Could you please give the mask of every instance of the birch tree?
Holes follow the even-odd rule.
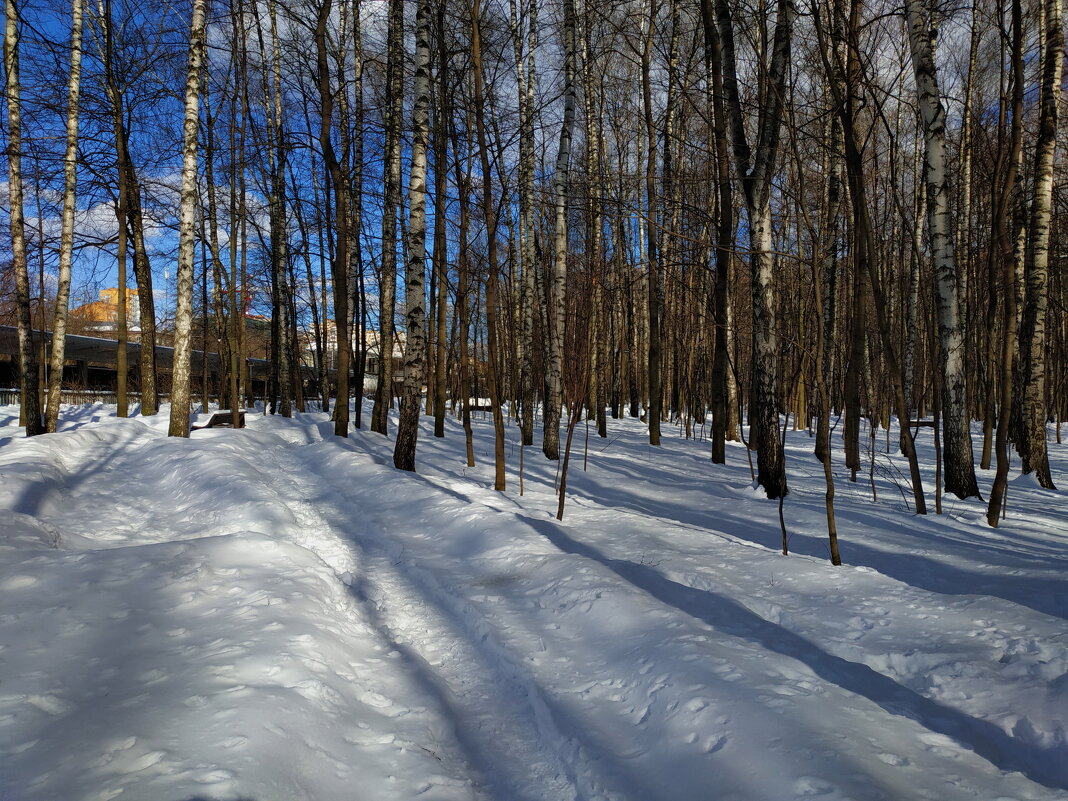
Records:
[[[192,347],[192,312],[193,266],[195,253],[199,99],[201,74],[206,42],[206,0],[193,0],[184,105],[183,146],[179,217],[179,249],[178,253],[174,359],[169,436],[189,437],[190,359]]]
[[[548,395],[545,402],[543,452],[548,459],[559,459],[559,428],[563,394],[563,352],[566,299],[568,240],[567,220],[570,161],[577,97],[576,60],[576,14],[573,0],[564,0],[563,40],[564,70],[564,104],[554,178],[554,205],[555,217],[554,240],[554,257],[550,266],[548,316]]]
[[[534,201],[535,147],[534,110],[536,75],[535,53],[537,38],[537,0],[529,0],[526,13],[527,37],[523,36],[521,0],[510,0],[510,16],[519,100],[519,161],[518,166],[519,202],[520,320],[518,344],[520,367],[520,388],[522,445],[533,445],[534,391],[534,306],[535,300]],[[524,38],[526,45],[526,57],[524,61]]]
[[[1018,443],[1025,473],[1034,473],[1041,486],[1054,490],[1046,446],[1046,365],[1045,347],[1050,265],[1050,237],[1054,175],[1054,158],[1057,140],[1058,118],[1065,43],[1064,36],[1063,0],[1043,0],[1044,18],[1042,75],[1040,93],[1040,121],[1034,156],[1034,185],[1028,229],[1028,258],[1025,270],[1025,299],[1021,335],[1021,369],[1023,376],[1020,400],[1023,424]]]
[[[413,90],[413,135],[409,184],[408,258],[405,270],[406,338],[404,353],[404,391],[400,406],[400,414],[393,463],[399,469],[414,471],[421,402],[421,392],[424,380],[426,343],[426,307],[424,279],[426,266],[426,202],[427,154],[429,133],[431,0],[419,0],[416,16],[414,81]],[[444,225],[444,220],[438,219],[434,225]]]
[[[757,452],[759,482],[772,500],[788,493],[784,461],[778,425],[779,365],[779,335],[777,330],[772,228],[771,193],[779,147],[780,127],[786,91],[786,75],[790,57],[792,25],[797,12],[793,0],[778,0],[770,60],[765,70],[762,64],[759,73],[761,103],[758,109],[756,148],[752,148],[747,135],[738,77],[733,18],[728,0],[715,0],[723,60],[724,92],[729,115],[735,167],[747,211],[752,308],[752,381],[750,403],[750,442]]]
[[[713,0],[700,0],[703,30],[707,104],[712,108],[711,145],[710,152],[714,153],[716,198],[715,207],[717,218],[715,256],[715,281],[713,301],[713,319],[716,326],[711,381],[711,404],[712,408],[711,455],[713,463],[723,464],[726,460],[725,443],[727,436],[729,412],[728,375],[728,331],[730,263],[734,230],[734,210],[730,176],[730,157],[723,87],[722,54]]]
[[[926,0],[907,0],[905,7],[914,76],[924,141],[924,163],[926,179],[927,225],[935,277],[935,303],[937,310],[944,448],[943,455],[945,489],[961,498],[978,497],[966,396],[965,346],[958,294],[959,282],[955,258],[950,202],[951,198],[945,153],[946,117],[940,94],[935,58],[935,39],[938,31],[931,23]]]
[[[79,102],[82,52],[82,27],[83,13],[82,0],[72,0],[71,55],[69,76],[64,163],[64,187],[61,226],[60,257],[56,308],[53,324],[53,332],[45,426],[47,432],[55,432],[57,427],[65,356],[65,340],[71,281],[71,266],[74,241],[74,219],[76,195]]]

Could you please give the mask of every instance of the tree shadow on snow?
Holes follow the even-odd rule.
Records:
[[[892,519],[890,515],[872,514],[849,508],[839,512],[840,538],[847,527],[855,530],[859,536],[845,537],[841,543],[847,562],[869,568],[920,589],[945,595],[990,595],[1050,616],[1068,619],[1068,585],[1060,578],[1043,579],[1033,574],[1036,561],[1056,577],[1059,563],[1068,568],[1068,561],[1038,552],[1021,561],[1018,547],[1006,554],[1004,546],[967,538],[963,533],[950,537],[928,521]],[[664,500],[662,490],[687,490],[685,483],[667,481],[672,475],[663,470],[655,479],[656,490],[637,497],[633,488],[653,481],[645,466],[636,471],[626,464],[600,463],[599,469],[623,478],[611,482],[580,474],[569,482],[569,490],[601,506],[626,510],[653,518],[670,520],[684,527],[730,532],[732,536],[777,549],[779,533],[777,528],[756,528],[741,507],[732,513],[730,503],[716,508],[714,523],[706,513]],[[993,575],[986,572],[969,570],[942,559],[929,558],[914,551],[921,547],[930,547],[933,540],[941,541],[954,553],[973,563],[984,564],[992,558],[1003,560],[1013,555],[1028,572],[1023,575]],[[808,534],[795,524],[790,533],[791,551],[821,559],[828,558],[826,536]],[[859,533],[879,530],[891,527],[903,548],[915,544],[907,553],[866,545]],[[822,498],[810,506],[808,498],[787,501],[822,517]],[[762,539],[752,534],[768,530],[770,537]],[[710,500],[715,487],[701,489]]]
[[[553,522],[520,516],[526,523],[564,552],[593,560],[661,602],[676,608],[722,632],[750,641],[771,651],[800,661],[821,678],[871,701],[890,713],[911,719],[930,730],[948,736],[1003,771],[1018,771],[1032,780],[1051,788],[1068,789],[1068,762],[1058,750],[1022,743],[991,723],[977,719],[922,695],[865,665],[847,660],[829,653],[803,637],[763,618],[729,598],[711,591],[689,587],[669,579],[652,566],[611,558],[594,547],[571,538]]]

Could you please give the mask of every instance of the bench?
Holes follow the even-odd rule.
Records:
[[[232,410],[220,410],[211,414],[207,421],[199,425],[192,426],[190,430],[197,430],[209,428],[233,428],[233,415]],[[245,410],[238,410],[238,428],[245,428]]]

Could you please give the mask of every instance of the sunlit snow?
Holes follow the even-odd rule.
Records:
[[[1009,483],[1007,518],[997,530],[986,527],[984,503],[946,498],[943,515],[913,516],[903,466],[878,431],[868,474],[853,484],[837,469],[838,526],[845,567],[827,562],[822,472],[804,432],[788,433],[789,496],[783,506],[793,554],[781,556],[778,505],[753,488],[744,448],[729,447],[727,467],[710,464],[708,443],[666,430],[662,448],[651,448],[638,420],[610,421],[607,440],[587,431],[576,431],[564,522],[556,522],[555,470],[536,447],[525,450],[524,496],[519,495],[517,430],[509,428],[507,493],[492,491],[492,422],[475,415],[477,467],[465,467],[463,432],[454,420],[440,441],[424,418],[416,476],[392,468],[392,441],[363,430],[338,440],[325,415],[249,416],[247,430],[197,430],[188,441],[165,437],[168,416],[116,420],[113,407],[65,407],[59,434],[24,439],[13,407],[0,407],[0,800],[5,801],[327,801],[431,799],[701,801],[1045,799],[1068,798],[1068,493],[1043,491],[1027,477]],[[1068,487],[1068,446],[1051,444],[1051,464],[1058,485]],[[931,469],[930,428],[920,434],[921,459]],[[979,471],[984,494],[994,471]]]

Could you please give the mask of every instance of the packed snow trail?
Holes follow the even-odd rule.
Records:
[[[320,519],[291,484],[282,500],[267,463],[251,458],[285,446],[274,433],[247,431],[228,439],[169,440],[139,420],[31,440],[32,460],[6,461],[2,468],[13,506],[35,503],[38,524],[58,533],[61,550],[35,550],[0,573],[6,608],[0,616],[0,651],[4,680],[0,695],[0,737],[6,748],[0,768],[0,798],[24,800],[238,798],[283,799],[400,798],[467,799],[480,797],[464,762],[454,758],[447,721],[398,653],[365,618],[325,556],[341,567],[355,568],[346,543],[326,533]],[[42,472],[52,479],[42,491],[21,485],[20,477]],[[70,447],[90,439],[91,448]]]
[[[376,629],[407,662],[414,675],[451,723],[457,743],[467,763],[491,797],[514,799],[575,799],[566,761],[556,750],[562,742],[538,697],[538,689],[523,678],[522,666],[510,662],[510,655],[490,641],[490,634],[466,608],[456,608],[454,597],[437,586],[432,575],[407,562],[402,549],[391,542],[374,515],[361,505],[343,500],[354,488],[341,486],[320,466],[338,453],[335,443],[281,445],[271,452],[271,480],[280,488],[279,497],[295,497],[305,519],[314,516],[321,541],[305,543],[335,569]]]
[[[163,438],[165,421],[92,419],[84,414],[68,431],[31,440],[0,440],[0,508],[12,511],[0,556],[0,799],[95,799],[490,799],[655,801],[673,799],[1043,799],[1064,798],[1068,787],[1068,647],[1064,641],[1064,588],[1050,571],[1067,560],[1065,499],[1013,483],[1009,520],[997,533],[979,529],[979,506],[961,505],[950,518],[905,518],[897,500],[873,505],[856,486],[843,488],[839,523],[847,556],[865,565],[835,569],[818,558],[777,555],[777,509],[752,490],[744,465],[711,468],[700,444],[666,437],[662,450],[643,445],[641,426],[620,420],[582,473],[573,463],[565,522],[553,521],[552,464],[528,457],[527,496],[492,492],[491,428],[475,421],[480,466],[465,468],[458,426],[445,441],[421,437],[419,476],[393,470],[390,440],[360,432],[340,441],[323,415],[250,419],[247,431],[198,431],[190,442]],[[787,513],[795,551],[821,554],[821,482],[808,455],[796,450]],[[915,581],[908,581],[907,560],[923,549]],[[1053,449],[1055,471],[1063,470],[1065,451]]]

